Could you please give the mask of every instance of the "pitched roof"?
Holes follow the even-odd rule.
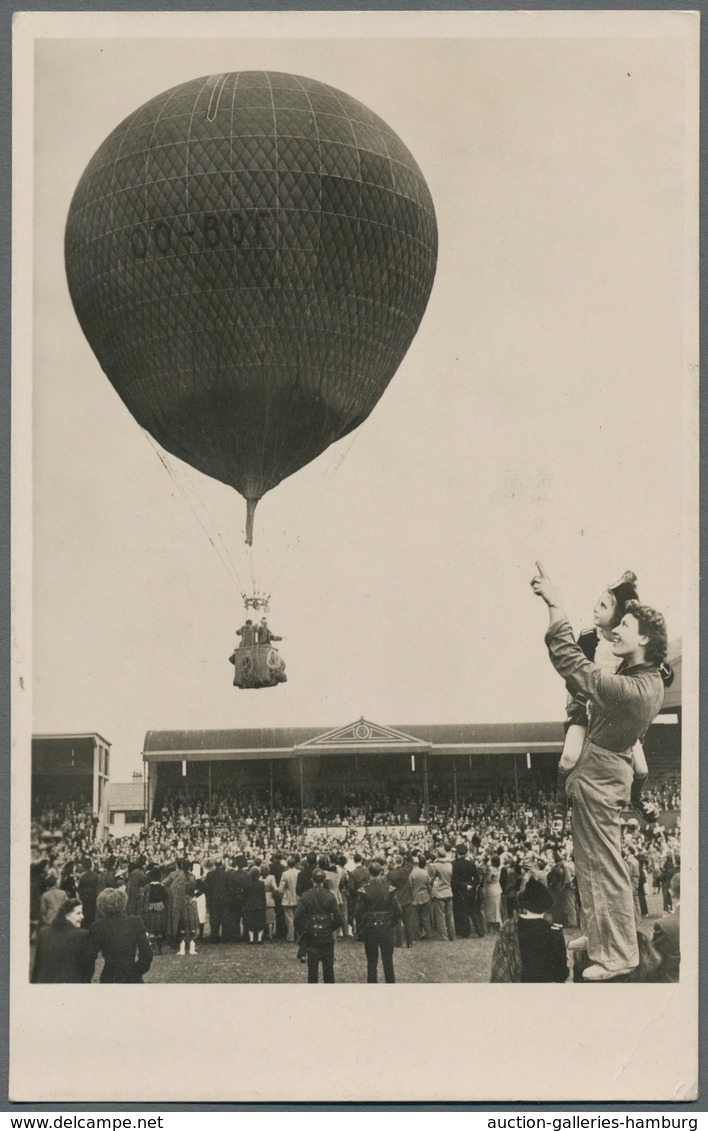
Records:
[[[109,783],[107,787],[107,804],[109,810],[130,811],[142,810],[144,806],[144,791],[143,780],[137,782],[117,783]]]

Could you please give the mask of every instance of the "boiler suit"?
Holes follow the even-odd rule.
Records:
[[[648,662],[622,668],[616,675],[605,673],[585,656],[574,639],[570,624],[564,618],[549,627],[545,638],[552,664],[573,691],[588,697],[589,728],[578,762],[566,780],[566,792],[573,802],[572,828],[576,873],[589,958],[609,971],[636,967],[639,961],[632,889],[627,866],[622,857],[620,815],[629,800],[632,777],[632,748],[654,719],[663,705],[664,687],[658,668]]]

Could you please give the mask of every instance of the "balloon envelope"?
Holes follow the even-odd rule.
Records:
[[[420,170],[405,145],[381,119],[353,98],[315,80],[272,72],[239,72],[206,77],[179,85],[144,104],[112,132],[89,163],[72,200],[65,234],[65,260],[70,293],[80,324],[105,373],[135,418],[166,450],[254,501],[362,422],[376,404],[404,356],[423,316],[434,278],[438,233],[431,197]]]

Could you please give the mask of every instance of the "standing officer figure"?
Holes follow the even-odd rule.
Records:
[[[371,880],[359,893],[355,914],[358,932],[364,941],[367,961],[367,983],[377,983],[378,957],[380,953],[386,983],[395,983],[393,957],[396,926],[402,921],[402,912],[394,889],[381,879],[382,866],[378,861],[373,861],[369,866]]]
[[[325,873],[320,869],[315,869],[312,873],[313,887],[303,893],[295,911],[295,927],[296,937],[301,938],[306,948],[308,972],[307,983],[318,983],[319,962],[322,963],[323,983],[334,983],[334,932],[344,927],[343,921],[334,893],[324,889]]]

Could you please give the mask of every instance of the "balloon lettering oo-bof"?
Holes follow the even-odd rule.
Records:
[[[434,280],[438,233],[431,196],[418,166],[403,142],[378,116],[348,95],[314,80],[273,72],[239,72],[210,76],[179,85],[144,104],[113,131],[92,158],[75,191],[66,226],[65,255],[69,289],[79,322],[106,375],[136,420],[163,448],[206,474],[234,487],[247,501],[247,540],[251,542],[255,502],[367,418],[394,374],[420,325]]]

